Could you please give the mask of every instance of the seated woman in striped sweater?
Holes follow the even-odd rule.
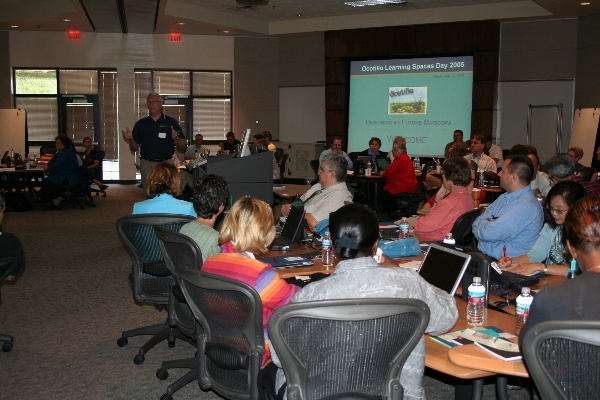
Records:
[[[260,200],[249,197],[242,197],[235,203],[225,218],[220,231],[219,240],[221,244],[221,253],[207,259],[202,267],[202,272],[223,276],[244,282],[255,288],[261,298],[263,313],[263,324],[265,343],[265,353],[263,359],[263,367],[270,359],[267,325],[268,319],[276,309],[289,303],[299,287],[289,284],[285,280],[281,279],[271,265],[262,262],[255,259],[254,253],[265,253],[275,236],[275,227],[271,209],[268,204]]]

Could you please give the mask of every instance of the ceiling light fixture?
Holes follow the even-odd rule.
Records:
[[[228,30],[223,30],[222,32],[226,34],[230,33],[230,31]]]
[[[590,5],[590,2],[582,2],[581,4],[582,6],[589,5]]]
[[[185,22],[179,22],[178,24],[183,26],[184,24],[185,26]]]
[[[388,4],[398,4],[405,3],[405,0],[361,0],[359,1],[354,1],[344,2],[345,5],[347,5],[355,7],[370,6]]]
[[[295,16],[299,17],[302,17],[302,14],[298,14]]]
[[[18,25],[12,25],[11,28],[18,28]]]
[[[63,19],[64,22],[70,22],[70,19]]]

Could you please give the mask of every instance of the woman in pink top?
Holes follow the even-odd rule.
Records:
[[[454,224],[457,218],[466,212],[473,210],[474,206],[473,200],[467,188],[472,179],[471,174],[467,160],[457,157],[453,157],[446,160],[443,165],[443,185],[438,192],[438,200],[436,205],[432,207],[428,215],[418,219],[414,226],[415,234],[427,237],[433,240],[443,240],[446,234],[451,231]]]

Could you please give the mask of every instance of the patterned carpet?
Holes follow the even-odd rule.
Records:
[[[118,217],[130,214],[134,202],[142,200],[142,192],[136,185],[115,185],[108,189],[106,198],[96,196],[96,207],[83,210],[69,208],[53,211],[41,211],[37,205],[33,211],[21,213],[11,212],[5,215],[4,230],[17,234],[25,248],[27,263],[25,271],[15,284],[2,284],[2,302],[0,306],[0,332],[15,336],[14,348],[8,353],[0,352],[0,399],[159,399],[168,385],[188,370],[172,371],[167,381],[161,381],[154,375],[162,361],[191,357],[196,349],[181,340],[172,350],[164,342],[146,354],[145,362],[140,366],[133,364],[133,358],[148,336],[130,338],[128,346],[119,349],[116,342],[123,330],[164,322],[167,314],[147,305],[138,306],[134,303],[127,279],[132,261],[118,238],[115,227]],[[424,382],[429,399],[452,399],[454,388],[438,379],[426,376]],[[195,382],[176,393],[175,399],[221,399],[215,393],[202,391]],[[525,389],[509,392],[511,399],[530,398]],[[494,399],[494,383],[486,385],[485,399]]]

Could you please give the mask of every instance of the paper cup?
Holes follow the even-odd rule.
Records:
[[[441,165],[437,165],[436,167],[436,171],[437,173],[441,173]]]
[[[474,201],[474,204],[475,208],[479,208],[480,205],[481,189],[475,188],[473,188],[472,193],[472,197]]]

